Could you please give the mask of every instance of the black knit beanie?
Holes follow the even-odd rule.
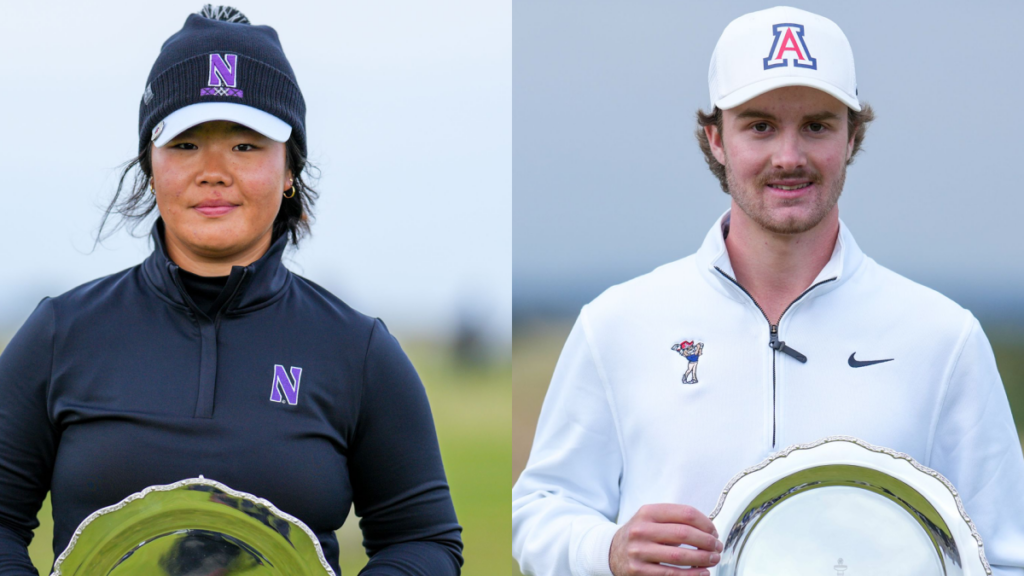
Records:
[[[139,120],[139,153],[149,145],[155,127],[172,112],[192,104],[208,102],[226,102],[242,104],[264,111],[291,125],[293,138],[306,157],[305,104],[292,69],[284,53],[275,30],[266,25],[252,26],[245,16],[233,8],[206,5],[200,13],[189,15],[182,29],[167,40],[151,70],[140,105]]]

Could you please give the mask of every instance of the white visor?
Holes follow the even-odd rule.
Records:
[[[153,129],[151,139],[157,147],[161,147],[186,130],[207,121],[222,120],[231,121],[245,126],[277,142],[286,142],[291,135],[292,127],[277,117],[256,108],[241,104],[228,102],[208,102],[194,104],[181,108],[170,114]]]

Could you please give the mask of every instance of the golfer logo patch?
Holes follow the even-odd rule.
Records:
[[[297,405],[299,390],[302,371],[302,367],[290,367],[290,373],[281,365],[274,365],[274,375],[270,400],[274,402],[282,403],[286,402],[290,405]]]
[[[690,340],[685,340],[672,346],[672,350],[677,352],[686,359],[688,363],[682,378],[682,384],[694,384],[698,383],[697,374],[697,367],[700,356],[703,354],[703,343]]]
[[[233,96],[243,98],[243,91],[237,88],[238,62],[237,54],[214,54],[209,54],[209,74],[207,87],[201,88],[200,96]]]
[[[791,61],[794,67],[813,69],[817,70],[816,59],[812,58],[804,39],[804,26],[799,24],[785,23],[783,24],[775,24],[772,28],[774,39],[767,57],[763,59],[764,69],[768,70],[773,68],[789,66]]]

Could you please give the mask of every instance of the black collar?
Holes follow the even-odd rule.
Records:
[[[241,314],[263,307],[280,297],[291,279],[291,273],[281,262],[284,250],[287,246],[288,234],[283,234],[275,240],[263,256],[247,266],[232,266],[225,289],[225,294],[231,296],[224,309],[225,313]],[[153,253],[142,263],[143,274],[151,285],[160,295],[176,304],[194,309],[178,275],[179,267],[167,256],[164,238],[164,225],[162,218],[158,218],[152,227],[151,238],[155,246]]]

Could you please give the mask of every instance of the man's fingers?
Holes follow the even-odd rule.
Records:
[[[681,568],[651,563],[640,563],[638,564],[632,564],[628,574],[631,576],[709,576],[709,569],[705,567],[685,568]]]
[[[720,553],[650,543],[636,550],[636,559],[645,562],[655,564],[663,563],[679,566],[701,567],[716,566],[720,560]]]
[[[707,568],[693,568],[683,569],[667,566],[652,564],[648,564],[643,566],[633,573],[637,576],[708,576],[709,572]]]
[[[700,576],[705,573],[706,567],[718,565],[722,548],[713,523],[700,511],[690,506],[675,504],[652,504],[641,507],[630,521],[616,532],[609,554],[609,561],[614,573],[620,576]],[[675,568],[682,565],[689,568]]]
[[[714,536],[691,526],[676,524],[650,524],[656,528],[652,536],[651,541],[672,546],[683,544],[689,545],[701,550],[711,552],[722,552],[723,544]]]
[[[716,533],[713,522],[700,511],[688,505],[670,504],[655,504],[641,507],[637,514],[643,514],[643,518],[653,522],[683,524],[695,527],[709,534]]]
[[[681,524],[643,522],[630,527],[629,532],[630,539],[635,541],[652,542],[666,545],[675,546],[686,544],[705,551],[722,552],[722,543],[715,537],[692,526]]]

